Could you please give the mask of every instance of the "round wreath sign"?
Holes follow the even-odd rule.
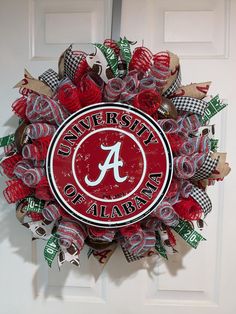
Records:
[[[124,38],[117,41],[105,40],[103,44],[95,44],[95,53],[89,54],[79,51],[73,51],[71,45],[59,58],[58,74],[51,68],[35,79],[26,71],[22,80],[17,84],[21,97],[13,103],[12,110],[20,119],[19,125],[15,133],[0,139],[0,143],[5,151],[5,156],[1,162],[2,171],[9,179],[3,194],[9,203],[16,203],[16,217],[26,227],[32,231],[34,238],[47,240],[43,254],[50,267],[56,256],[59,267],[66,261],[79,266],[79,255],[85,243],[89,246],[88,256],[94,255],[101,263],[105,263],[119,244],[128,262],[137,260],[155,254],[167,258],[168,254],[175,253],[176,232],[194,248],[204,239],[200,232],[207,214],[211,211],[212,205],[205,188],[226,177],[230,169],[226,161],[226,154],[216,152],[218,139],[214,139],[214,126],[209,124],[209,119],[227,105],[217,96],[206,96],[211,82],[199,83],[181,86],[181,76],[178,56],[170,52],[159,52],[155,54],[145,47],[136,47],[132,53],[131,48],[133,43]]]

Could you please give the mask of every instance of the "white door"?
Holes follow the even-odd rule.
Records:
[[[209,189],[214,208],[207,220],[208,227],[205,232],[207,241],[201,243],[196,252],[180,241],[178,249],[181,254],[172,256],[167,263],[157,265],[153,259],[128,264],[120,251],[116,251],[103,271],[98,264],[91,260],[87,261],[86,254],[82,256],[80,270],[67,265],[59,272],[55,269],[48,269],[42,257],[43,243],[31,241],[30,233],[16,222],[14,207],[7,205],[2,196],[0,206],[1,223],[0,228],[0,310],[1,314],[78,313],[134,313],[138,314],[145,313],[181,314],[185,313],[232,314],[236,313],[235,232],[236,211],[235,174],[234,169],[224,182]],[[217,135],[220,139],[220,149],[227,152],[232,168],[236,169],[235,150],[235,124],[236,110],[234,102],[235,85],[236,45],[234,38],[236,31],[236,0],[123,0],[121,27],[121,33],[130,39],[142,42],[153,51],[168,50],[175,52],[181,57],[183,83],[213,80],[211,94],[218,93],[229,101],[230,106],[213,120],[217,125]],[[35,77],[50,67],[56,68],[56,60],[61,51],[71,42],[77,42],[81,48],[88,49],[88,42],[102,41],[104,37],[109,37],[111,29],[111,0],[0,0],[0,38],[1,42],[0,59],[0,132],[0,136],[7,134],[8,130],[16,127],[16,120],[12,118],[10,106],[17,96],[17,91],[10,88],[21,79],[25,66]],[[1,179],[1,191],[5,187]]]

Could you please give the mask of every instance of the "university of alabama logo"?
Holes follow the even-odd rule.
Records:
[[[65,210],[72,216],[88,224],[103,227],[121,227],[139,221],[151,213],[162,200],[167,192],[172,177],[173,167],[171,150],[164,133],[157,123],[150,116],[135,108],[121,103],[102,103],[87,107],[70,116],[58,129],[50,145],[47,158],[47,172],[50,185],[56,199]]]

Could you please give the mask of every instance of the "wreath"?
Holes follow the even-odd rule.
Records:
[[[142,47],[131,48],[135,44],[124,38],[117,41],[105,40],[103,44],[94,44],[95,52],[90,54],[80,51],[73,51],[71,46],[60,56],[58,64],[58,73],[49,68],[36,79],[25,70],[24,77],[15,87],[19,88],[20,97],[12,105],[12,110],[19,118],[19,125],[14,134],[0,138],[0,146],[4,148],[4,157],[1,161],[2,172],[9,178],[3,193],[8,203],[16,203],[16,216],[22,225],[31,230],[33,238],[46,240],[44,255],[50,268],[56,257],[59,267],[66,261],[79,266],[79,255],[85,244],[89,246],[88,257],[95,256],[102,265],[107,262],[117,246],[121,246],[128,263],[155,254],[167,259],[169,254],[175,253],[176,233],[186,241],[191,247],[196,248],[204,238],[201,234],[205,218],[213,207],[205,189],[217,181],[223,180],[230,170],[225,153],[217,152],[218,139],[214,139],[214,126],[209,123],[210,119],[227,105],[218,96],[206,96],[211,82],[198,83],[182,86],[179,59],[174,53],[164,51],[153,54],[148,48]],[[165,170],[149,174],[150,181],[135,184],[146,184],[142,190],[143,197],[138,197],[132,186],[144,172],[151,167]],[[64,186],[64,201],[58,193],[65,180],[70,180],[72,174],[87,184],[88,190],[78,182],[84,192],[77,195],[73,184]],[[83,201],[86,197],[88,205],[95,194],[97,199],[112,205],[109,216],[104,205],[98,219],[96,201],[86,212],[83,206]],[[126,203],[122,205],[126,215],[125,219],[117,203],[126,198]],[[138,214],[135,214],[130,198],[135,198]],[[81,130],[87,131],[83,140],[77,143]],[[68,159],[71,151],[73,151],[74,169]],[[136,134],[132,136],[121,127],[126,127]],[[104,125],[103,114],[111,114]],[[154,141],[154,132],[161,138]],[[116,183],[111,187],[110,183],[115,177]],[[118,121],[116,117],[119,113],[122,120]],[[92,120],[95,126],[87,127]],[[100,160],[100,153],[96,153],[98,148],[102,151]],[[126,164],[127,172],[121,172]],[[123,143],[128,147],[122,151]],[[77,206],[70,210],[72,203]],[[89,213],[86,221],[84,213]],[[75,121],[80,122],[80,129]],[[132,121],[134,115],[139,117]],[[144,157],[147,147],[148,155]],[[59,144],[62,150],[57,150]]]

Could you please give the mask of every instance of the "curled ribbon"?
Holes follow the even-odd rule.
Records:
[[[27,144],[23,146],[22,152],[23,158],[37,161],[41,160],[45,160],[47,153],[48,147],[50,143],[51,139],[51,136],[47,136],[47,137],[40,138],[36,140],[34,140],[32,144]]]
[[[156,217],[157,218],[166,225],[169,226],[176,226],[178,223],[178,216],[174,210],[172,206],[169,202],[165,201],[163,201],[151,214],[152,217]]]
[[[52,124],[55,124],[59,126],[68,116],[69,115],[67,111],[62,107],[60,107],[56,101],[48,97],[43,95],[38,96],[35,94],[31,94],[27,99],[26,115],[30,122],[48,122]]]
[[[101,241],[112,242],[115,236],[116,232],[116,230],[112,229],[109,230],[105,229],[98,228],[96,227],[88,226],[87,228],[88,236],[93,240],[97,241]]]
[[[87,232],[86,232],[84,227],[80,223],[63,220],[59,223],[59,225],[57,231],[58,236],[59,234],[59,243],[61,247],[65,249],[69,248],[72,244],[73,243],[75,244],[79,251],[81,250],[84,244],[84,241],[87,235]]]
[[[61,104],[71,113],[75,112],[81,108],[81,105],[79,96],[79,92],[77,88],[69,79],[65,79],[59,84],[58,89],[58,99]]]
[[[10,178],[14,177],[14,169],[18,162],[22,160],[22,156],[19,154],[15,154],[11,156],[10,156],[5,159],[1,161],[0,165],[4,174]]]
[[[55,221],[59,219],[62,216],[63,210],[57,203],[53,202],[44,206],[44,208],[42,210],[42,214],[45,219],[49,221]]]
[[[178,157],[174,157],[174,173],[177,178],[187,179],[192,178],[195,172],[195,166],[193,161],[190,157],[186,156],[180,156]]]
[[[55,133],[56,129],[57,128],[53,125],[45,123],[33,123],[29,125],[28,125],[26,129],[27,129],[27,133],[30,138],[33,139],[38,139],[42,137],[46,137],[47,136],[52,135]]]
[[[106,86],[105,87],[104,93],[104,97],[106,101],[118,101],[122,92],[124,91],[125,87],[125,83],[122,79],[118,78],[113,78],[108,81]]]
[[[34,168],[32,169],[27,169],[24,173],[22,177],[22,182],[23,180],[24,184],[30,187],[35,187],[42,179],[45,175],[45,171],[44,168]]]

